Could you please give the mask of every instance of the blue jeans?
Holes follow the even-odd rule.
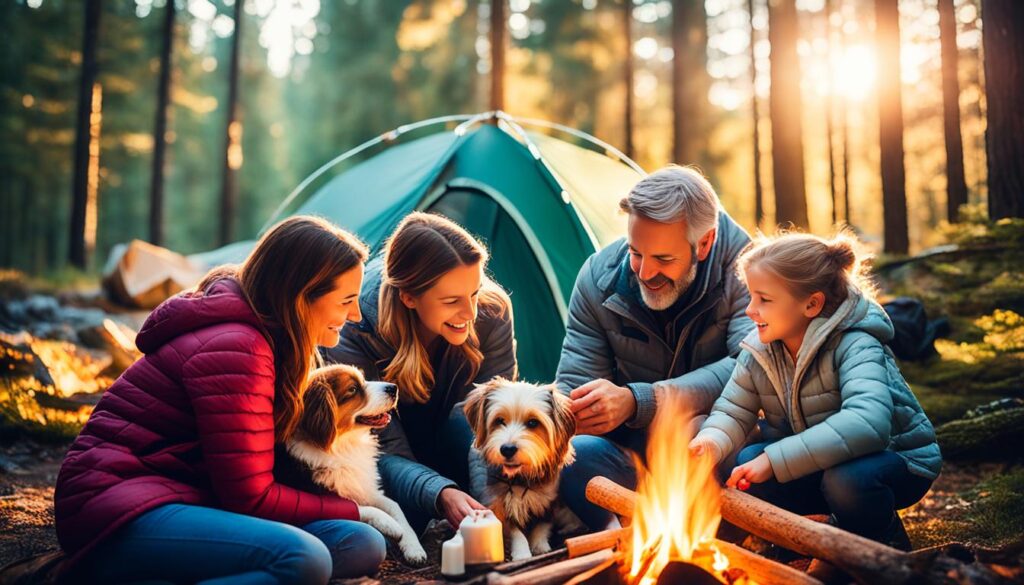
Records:
[[[614,442],[603,436],[579,435],[572,438],[571,442],[576,451],[576,461],[562,470],[559,493],[563,501],[592,532],[605,529],[612,518],[612,513],[589,502],[585,495],[586,485],[595,476],[603,476],[630,489],[635,489],[637,480],[635,465],[631,455],[622,449]],[[632,431],[636,436],[628,438],[627,444],[641,454],[643,438],[639,431]]]
[[[884,540],[893,523],[896,510],[908,507],[923,498],[932,484],[932,480],[910,472],[903,458],[891,451],[886,450],[856,458],[827,469],[782,484],[774,479],[750,486],[748,493],[798,514],[833,514],[840,528],[876,540]],[[741,450],[737,458],[737,465],[749,462],[764,452],[770,442],[750,444]]]
[[[386,555],[386,544],[382,535],[366,523],[344,520],[321,520],[299,528],[286,524],[216,509],[182,504],[167,504],[147,512],[122,527],[96,548],[83,563],[79,574],[84,582],[109,583],[147,582],[152,583],[182,582],[224,585],[261,584],[326,584],[330,578],[363,576],[375,573]]]

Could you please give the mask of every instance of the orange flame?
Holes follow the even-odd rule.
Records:
[[[692,562],[717,576],[728,567],[728,560],[711,544],[720,522],[720,489],[714,477],[714,462],[708,456],[692,457],[687,447],[694,431],[691,427],[692,414],[675,395],[666,393],[659,401],[658,413],[651,427],[648,441],[646,465],[637,460],[638,484],[636,506],[632,521],[633,531],[628,579],[631,584],[653,585],[661,571],[673,560]]]

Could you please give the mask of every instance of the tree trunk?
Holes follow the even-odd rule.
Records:
[[[850,194],[849,165],[850,161],[849,150],[849,135],[847,115],[848,102],[845,95],[840,95],[838,107],[839,111],[839,130],[841,145],[842,170],[841,179],[843,199],[843,222],[849,226],[853,225],[850,211]],[[845,33],[841,27],[838,36],[838,51],[842,55],[846,49],[846,42]]]
[[[167,123],[172,62],[175,9],[175,1],[168,0],[166,8],[163,30],[163,45],[161,53],[161,65],[157,96],[158,100],[154,130],[154,150],[152,176],[151,180],[149,228],[150,242],[156,245],[163,245],[164,236],[163,221],[163,190],[165,162]]]
[[[490,22],[491,32],[491,94],[490,107],[491,111],[504,110],[504,87],[506,36],[507,28],[506,5],[507,0],[491,0],[491,18]]]
[[[986,146],[989,194],[989,217],[994,220],[1009,217],[1024,217],[1024,108],[1021,107],[1024,82],[1024,3],[1018,0],[982,0],[984,71],[986,88],[987,108]]]
[[[242,146],[242,125],[238,117],[238,91],[240,44],[244,14],[243,10],[244,0],[235,0],[234,25],[229,73],[229,82],[227,108],[227,114],[222,181],[220,226],[219,235],[220,244],[225,245],[234,241],[234,222],[237,209],[237,170],[241,167],[243,159]]]
[[[947,167],[947,219],[951,222],[957,222],[960,206],[967,203],[967,188],[965,180],[962,139],[960,122],[957,35],[954,0],[938,0],[941,51],[945,146]]]
[[[696,2],[689,0],[674,0],[672,4],[672,26],[671,39],[673,51],[672,72],[673,146],[673,160],[680,164],[707,164],[706,149],[709,110],[707,98],[710,83],[707,71],[707,40],[706,13],[703,2]]]
[[[757,95],[757,82],[756,53],[755,48],[757,39],[756,30],[754,26],[754,0],[747,0],[747,6],[749,18],[750,32],[749,49],[751,68],[751,105],[753,128],[753,164],[755,203],[755,225],[760,228],[764,219],[763,188],[761,181],[761,158],[759,122],[760,124],[759,103]]]
[[[893,254],[906,254],[909,248],[905,182],[901,93],[900,38],[898,0],[875,0],[876,41],[878,81],[878,97],[880,132],[880,161],[883,198],[884,251]]]
[[[96,52],[102,7],[102,0],[86,0],[85,5],[85,24],[82,48],[82,71],[80,79],[78,107],[76,117],[76,136],[75,141],[72,204],[70,220],[69,260],[77,268],[86,269],[88,262],[86,239],[86,221],[88,200],[90,125],[93,103],[93,92],[98,70]]]
[[[832,82],[833,77],[832,40],[832,26],[831,19],[833,12],[833,0],[825,0],[824,16],[825,20],[825,33],[827,89],[825,100],[826,131],[830,189],[831,199],[831,220],[833,226],[837,225],[839,204],[837,188],[837,181],[835,159],[833,119],[834,103],[834,86]]]
[[[800,75],[799,60],[796,47],[799,34],[796,9],[794,0],[769,0],[769,38],[771,46],[771,81],[770,104],[772,144],[772,157],[776,206],[776,224],[790,224],[805,230],[809,227],[806,198],[802,138]]]
[[[634,123],[633,119],[634,101],[633,95],[634,79],[632,24],[632,16],[633,4],[632,0],[622,0],[622,18],[623,34],[626,48],[624,57],[623,74],[625,89],[624,114],[624,154],[630,158],[634,158],[633,129]]]

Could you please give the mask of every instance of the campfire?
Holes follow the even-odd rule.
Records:
[[[638,491],[632,491],[603,477],[595,477],[587,486],[586,495],[589,501],[618,515],[624,527],[566,539],[565,548],[530,559],[499,565],[476,582],[492,585],[650,585],[676,583],[690,585],[725,583],[731,585],[821,585],[818,574],[830,582],[872,584],[1002,583],[1006,581],[983,563],[966,561],[937,550],[909,554],[782,509],[740,491],[720,488],[714,477],[713,464],[705,457],[691,457],[687,445],[694,429],[686,429],[690,417],[669,397],[659,404],[659,414],[651,430],[645,462],[638,461]],[[748,533],[817,561],[810,574],[714,537],[723,520]]]
[[[733,582],[724,572],[729,566],[728,560],[714,544],[714,538],[721,520],[720,509],[720,489],[714,477],[714,462],[708,456],[692,457],[687,446],[693,434],[691,414],[673,394],[663,399],[649,435],[646,462],[637,459],[638,487],[634,514],[631,520],[631,534],[625,566],[625,580],[631,585],[652,585],[658,582],[658,577],[671,562],[683,562],[695,565],[724,582]]]

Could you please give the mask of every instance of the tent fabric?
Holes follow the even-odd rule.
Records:
[[[392,144],[380,153],[336,175],[291,213],[319,215],[354,233],[377,252],[405,214],[418,210],[436,212],[455,220],[488,245],[491,255],[488,271],[511,295],[515,317],[519,371],[524,380],[549,381],[554,377],[564,332],[565,310],[580,266],[593,252],[625,234],[625,216],[618,213],[618,202],[642,176],[622,161],[542,133],[518,131],[508,124],[479,124],[455,131],[443,130],[411,141]],[[256,241],[249,240],[189,258],[207,267],[230,262],[241,262]]]

